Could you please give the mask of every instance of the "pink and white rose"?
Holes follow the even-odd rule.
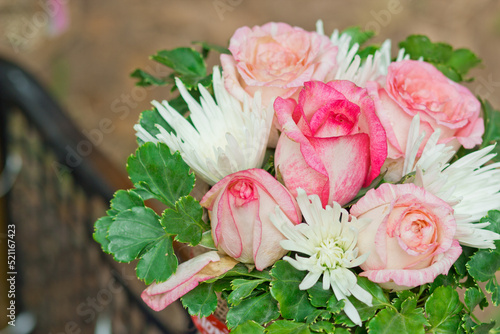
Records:
[[[484,122],[480,115],[481,105],[477,98],[465,87],[449,79],[431,64],[422,61],[405,60],[392,63],[389,67],[384,87],[376,82],[369,82],[366,86],[370,95],[375,102],[376,112],[386,131],[388,143],[388,158],[393,159],[405,158],[407,139],[411,122],[415,114],[420,114],[420,129],[426,133],[426,141],[436,129],[441,129],[440,143],[447,143],[457,149],[461,146],[472,148],[476,145],[481,144],[484,131]]]
[[[454,240],[456,224],[453,214],[453,209],[444,201],[423,189],[413,184],[383,184],[379,188],[370,190],[351,208],[350,213],[359,219],[367,219],[366,225],[360,227],[357,244],[360,254],[369,254],[368,258],[360,267],[365,271],[360,274],[388,289],[402,290],[432,282],[439,274],[447,274],[450,268],[460,255],[462,250],[457,240]]]
[[[375,113],[373,101],[368,95],[366,90],[349,81],[334,81],[327,83],[313,81],[305,83],[299,95],[298,103],[293,99],[276,98],[274,107],[282,132],[276,149],[275,164],[287,188],[296,196],[296,188],[303,188],[308,195],[317,194],[325,207],[335,201],[343,205],[353,199],[362,186],[367,186],[378,176],[387,154],[387,146],[385,132]]]
[[[301,222],[301,214],[295,199],[284,186],[279,183],[273,176],[261,169],[251,169],[234,173],[227,176],[213,186],[209,192],[204,196],[200,204],[208,209],[211,219],[212,236],[216,247],[238,261],[249,264],[255,264],[256,270],[262,270],[273,264],[287,253],[280,245],[280,241],[286,239],[270,220],[269,215],[274,212],[277,204],[294,225]]]
[[[262,26],[242,27],[237,30],[231,38],[229,48],[231,55],[221,55],[220,59],[223,70],[226,89],[235,97],[243,102],[246,97],[252,97],[257,90],[261,90],[263,106],[273,102],[276,97],[280,96],[284,98],[292,97],[302,86],[304,82],[312,80],[324,80],[329,73],[335,68],[337,49],[328,37],[314,32],[308,32],[298,27],[293,27],[284,23],[271,22]]]

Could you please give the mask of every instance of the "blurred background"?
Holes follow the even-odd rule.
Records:
[[[169,98],[168,88],[138,88],[129,74],[135,69],[142,68],[156,75],[160,69],[147,58],[158,50],[190,45],[191,41],[204,41],[225,46],[237,27],[260,25],[270,21],[281,21],[314,31],[317,19],[323,19],[325,33],[355,25],[378,32],[374,42],[392,38],[394,55],[397,42],[415,33],[428,35],[433,42],[444,41],[455,47],[469,48],[483,59],[483,65],[469,73],[477,79],[469,84],[470,89],[500,108],[500,2],[495,0],[432,0],[377,0],[363,1],[317,0],[311,1],[289,0],[210,0],[202,1],[140,0],[73,1],[65,0],[0,0],[0,58],[15,62],[35,77],[62,107],[62,112],[73,124],[53,122],[47,115],[41,128],[26,115],[1,118],[5,131],[2,139],[17,143],[10,148],[4,143],[3,157],[0,161],[6,162],[10,151],[17,152],[23,162],[18,179],[9,193],[3,199],[0,209],[7,213],[3,222],[15,220],[17,225],[16,237],[17,265],[25,267],[18,276],[19,297],[18,310],[37,310],[26,315],[27,331],[31,320],[37,323],[36,333],[88,333],[99,327],[102,333],[110,333],[109,326],[113,326],[113,333],[162,332],[166,329],[146,329],[143,323],[153,321],[144,316],[142,308],[125,310],[115,318],[113,311],[132,301],[144,286],[132,279],[133,266],[110,264],[89,237],[94,219],[104,214],[108,193],[97,185],[88,187],[101,177],[105,182],[124,173],[126,159],[136,148],[133,126],[143,110],[150,108],[149,100]],[[59,123],[77,146],[87,136],[92,145],[86,148],[85,157],[95,161],[89,181],[48,160],[45,156],[66,157],[72,148],[49,134],[56,132]],[[161,316],[167,327],[175,317],[182,328],[186,320],[182,311],[175,307],[167,309]],[[127,186],[126,181],[116,180],[107,184],[108,188]],[[6,288],[0,297],[2,311],[8,301]],[[214,55],[208,58],[211,66],[218,63],[218,58]],[[1,316],[0,328],[4,328],[9,319]],[[11,110],[18,108],[19,101],[6,106]],[[37,210],[45,210],[50,207],[52,211],[41,216]],[[7,238],[4,233],[0,245],[5,248]],[[21,155],[22,150],[30,152],[32,159]],[[7,277],[1,276],[3,285]]]

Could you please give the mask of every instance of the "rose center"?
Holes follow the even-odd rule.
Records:
[[[235,203],[238,207],[247,203],[258,199],[258,195],[254,187],[253,183],[249,182],[245,180],[239,180],[229,186],[229,190],[231,194],[235,199]]]

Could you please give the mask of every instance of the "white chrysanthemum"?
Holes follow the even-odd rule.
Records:
[[[261,106],[260,97],[260,92],[256,93],[252,101],[252,106],[247,100],[243,105],[226,91],[223,79],[218,67],[214,67],[213,78],[213,85],[216,102],[203,86],[199,84],[199,90],[201,94],[200,104],[190,95],[181,81],[176,78],[176,84],[182,97],[187,103],[190,112],[191,124],[164,100],[161,104],[156,101],[151,102],[168,124],[174,129],[175,133],[170,133],[158,124],[159,133],[154,137],[138,124],[134,126],[138,136],[142,141],[162,142],[168,145],[171,151],[179,151],[185,162],[194,170],[196,174],[212,186],[226,176],[235,172],[262,166],[273,115],[272,110]]]
[[[346,297],[353,296],[367,305],[372,306],[372,295],[357,285],[357,277],[349,268],[357,267],[366,260],[368,254],[358,257],[358,250],[356,246],[358,233],[355,227],[356,218],[349,215],[347,211],[341,208],[338,203],[334,202],[332,207],[327,205],[324,210],[318,195],[307,196],[304,190],[299,188],[298,192],[297,201],[306,222],[294,226],[277,206],[275,215],[271,215],[271,220],[287,239],[279,243],[284,249],[308,255],[308,257],[296,255],[295,259],[288,257],[282,258],[299,270],[309,272],[298,287],[302,290],[310,289],[323,275],[323,289],[332,289],[337,299],[345,302],[344,312],[354,323],[361,325],[360,317],[355,307]]]
[[[483,229],[488,223],[477,223],[489,210],[500,209],[500,162],[482,166],[496,156],[490,152],[494,149],[493,145],[467,155],[451,164],[447,164],[456,152],[452,148],[443,144],[437,144],[440,133],[438,129],[430,137],[426,144],[418,161],[416,157],[425,135],[423,132],[419,137],[419,116],[415,115],[410,127],[403,171],[404,175],[412,172],[416,172],[415,178],[412,182],[448,202],[454,210],[454,215],[457,225],[457,229],[455,237],[461,244],[478,248],[495,248],[494,241],[500,239],[500,235],[491,231]]]

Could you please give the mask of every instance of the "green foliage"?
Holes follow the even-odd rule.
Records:
[[[181,197],[175,204],[175,209],[168,209],[164,211],[161,219],[161,223],[165,229],[169,234],[176,235],[175,240],[184,243],[188,243],[193,246],[199,244],[202,238],[202,234],[209,229],[209,226],[202,220],[203,210],[198,201],[189,195],[185,197]]]
[[[500,144],[497,143],[500,142],[500,111],[494,109],[488,101],[484,100],[485,101],[481,101],[484,114],[485,127],[485,131],[483,135],[483,142],[480,148],[483,148],[489,145],[497,144],[492,153],[498,154],[492,160],[499,162],[500,160]]]
[[[228,48],[227,48],[217,45],[201,41],[194,41],[196,42],[192,42],[192,44],[197,44],[202,46],[202,50],[201,55],[202,53],[203,58],[207,58],[208,54],[212,50],[221,54],[231,54],[231,53]]]
[[[266,330],[267,334],[309,334],[311,333],[307,324],[304,323],[285,320],[278,320],[269,326]]]
[[[109,241],[107,238],[109,228],[113,222],[113,217],[108,216],[104,216],[97,220],[94,226],[94,230],[93,237],[95,241],[101,244],[101,246],[102,250],[106,253],[110,253],[108,246],[109,246]]]
[[[343,35],[347,35],[351,37],[351,41],[350,42],[349,47],[351,47],[356,43],[357,43],[361,46],[362,45],[367,41],[372,38],[375,34],[373,31],[368,31],[370,30],[363,31],[359,26],[355,26],[353,27],[349,27],[345,29],[340,33]]]
[[[264,334],[264,328],[254,321],[248,321],[231,330],[231,333],[236,334]]]
[[[465,304],[470,312],[474,311],[475,307],[479,305],[481,309],[482,309],[488,305],[487,299],[486,299],[484,294],[480,288],[476,287],[472,287],[465,290],[464,298]]]
[[[175,271],[177,267],[177,258],[174,253],[172,242],[172,238],[168,235],[163,235],[161,239],[157,240],[154,244],[140,259],[137,264],[136,271],[137,277],[143,280],[146,284],[150,284],[155,281],[160,282],[166,281]]]
[[[233,291],[229,294],[228,298],[228,302],[234,305],[238,305],[242,300],[250,295],[256,288],[260,284],[266,282],[266,280],[262,279],[251,280],[241,279],[234,279],[231,283],[232,289]]]
[[[180,299],[184,307],[188,309],[189,314],[198,316],[199,317],[206,317],[213,313],[217,306],[217,295],[215,294],[214,283],[201,283],[200,285],[186,294]]]
[[[235,327],[247,321],[252,320],[261,324],[265,324],[280,317],[280,310],[278,309],[278,305],[269,292],[265,292],[254,296],[251,298],[245,299],[236,305],[232,306],[227,313],[227,324],[229,328]]]
[[[138,79],[137,86],[147,87],[152,85],[157,86],[162,86],[168,84],[168,81],[164,79],[155,77],[147,72],[140,69],[136,69],[135,71],[131,73],[130,77]]]
[[[127,170],[132,181],[135,187],[145,191],[171,208],[174,208],[176,201],[180,198],[189,194],[193,188],[195,179],[194,174],[190,172],[190,168],[182,159],[178,152],[171,154],[169,149],[165,144],[161,143],[156,144],[148,142],[137,149],[136,154],[129,157],[127,165]]]
[[[315,310],[309,301],[307,292],[299,289],[299,285],[305,276],[306,272],[299,271],[287,262],[283,260],[276,262],[271,272],[271,276],[275,279],[271,285],[271,295],[279,302],[281,314],[285,319],[290,319],[299,322],[304,321],[309,314]]]
[[[464,81],[464,77],[470,69],[481,63],[481,60],[474,53],[467,49],[453,49],[450,45],[443,43],[432,43],[427,36],[419,35],[411,35],[406,40],[399,43],[399,47],[405,49],[405,53],[410,55],[410,58],[416,60],[423,58],[423,60],[432,64],[437,68],[445,75],[452,80],[458,82]]]
[[[407,298],[401,305],[401,310],[399,311],[392,307],[383,309],[374,317],[368,323],[368,328],[370,333],[375,333],[379,334],[386,333],[425,333],[424,326],[428,323],[421,308],[416,307],[417,303],[414,298]]]
[[[444,333],[457,332],[460,325],[461,319],[459,313],[463,306],[459,299],[457,291],[453,288],[449,286],[437,288],[427,300],[425,304],[425,310],[427,314],[430,325],[428,331],[435,333]]]

